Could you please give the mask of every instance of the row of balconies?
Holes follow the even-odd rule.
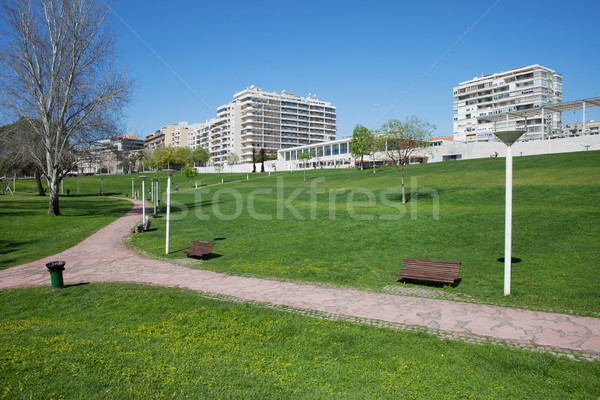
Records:
[[[281,104],[282,107],[302,108],[308,109],[309,107],[309,105],[307,104],[296,102],[282,101]]]

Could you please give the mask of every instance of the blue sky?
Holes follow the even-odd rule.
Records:
[[[487,74],[538,63],[563,74],[563,101],[600,96],[600,61],[598,20],[600,1],[531,1],[525,0],[429,1],[246,1],[144,1],[122,0],[113,2],[110,21],[119,36],[118,47],[121,62],[125,64],[136,83],[134,95],[125,117],[127,133],[143,137],[165,125],[181,121],[202,122],[213,117],[217,107],[230,101],[234,93],[253,84],[267,91],[287,91],[303,97],[312,92],[337,107],[338,137],[349,136],[357,123],[374,129],[389,119],[415,115],[437,125],[436,136],[452,135],[452,87],[483,73]],[[600,119],[600,110],[588,110],[587,119]],[[580,120],[580,114],[564,115],[564,121]]]

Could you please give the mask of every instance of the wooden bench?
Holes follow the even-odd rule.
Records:
[[[145,223],[140,224],[133,228],[132,233],[139,233],[148,231],[151,225],[151,221],[149,219],[144,222]]]
[[[438,282],[453,284],[458,278],[460,262],[456,262],[418,259],[405,258],[402,262],[403,267],[400,272],[395,274],[395,276],[403,279],[407,279]]]
[[[199,241],[192,241],[190,248],[186,250],[182,250],[183,253],[186,254],[186,257],[190,255],[200,257],[211,253],[214,243],[215,242]]]

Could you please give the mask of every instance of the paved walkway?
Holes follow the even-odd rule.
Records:
[[[77,245],[58,254],[33,262],[0,271],[0,289],[34,286],[49,285],[49,274],[44,266],[46,262],[58,260],[66,261],[65,284],[89,282],[123,282],[180,287],[219,296],[231,297],[283,307],[305,310],[300,313],[316,313],[322,316],[337,316],[342,319],[373,323],[383,326],[416,327],[437,333],[443,333],[442,337],[497,340],[523,347],[554,349],[582,354],[588,359],[600,360],[600,319],[485,305],[327,287],[305,284],[235,276],[188,268],[163,261],[150,259],[127,248],[124,239],[132,227],[141,220],[141,201],[135,201],[135,209]]]

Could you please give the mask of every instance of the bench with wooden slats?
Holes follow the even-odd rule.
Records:
[[[182,251],[185,255],[186,253],[186,257],[191,255],[193,256],[202,257],[211,253],[213,248],[214,242],[200,241],[192,241],[190,248],[191,249],[183,250]]]
[[[458,278],[460,263],[458,262],[431,260],[404,258],[402,262],[402,267],[400,272],[395,274],[397,278],[416,280],[429,281],[453,284]]]

